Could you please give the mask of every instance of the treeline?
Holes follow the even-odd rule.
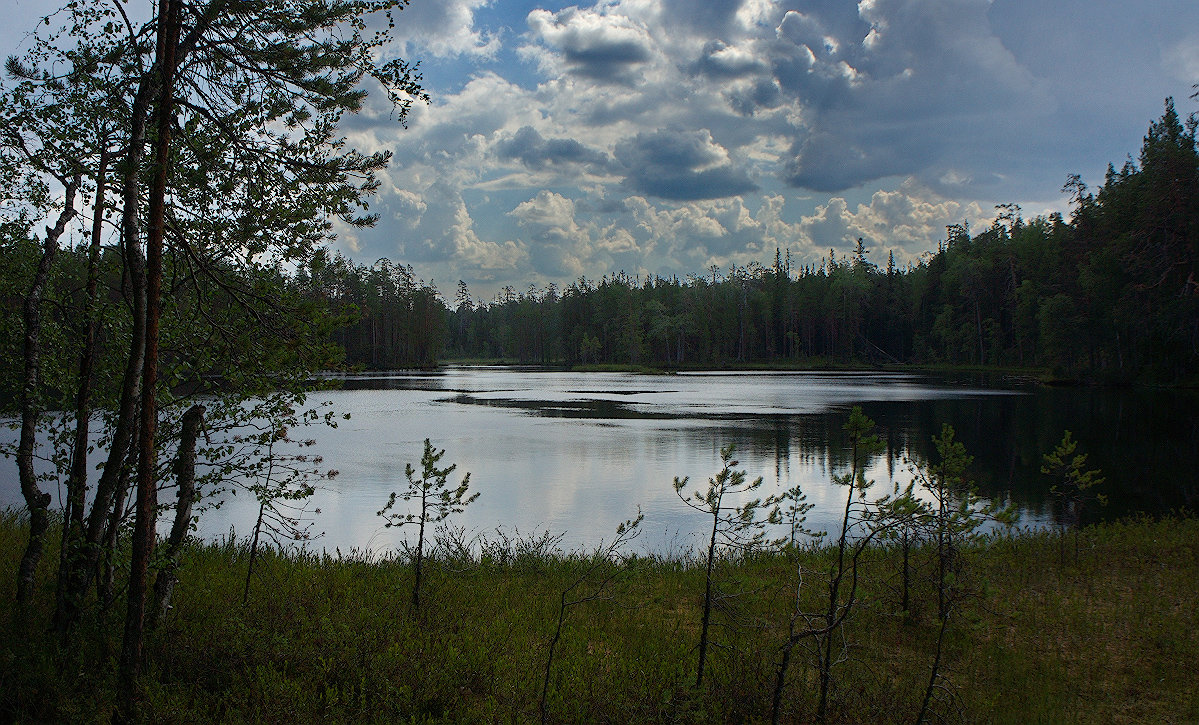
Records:
[[[406,367],[429,367],[437,363],[445,346],[447,323],[447,310],[434,287],[416,278],[412,267],[381,259],[371,266],[356,264],[340,254],[330,256],[326,250],[318,250],[308,263],[297,271],[294,282],[301,294],[322,304],[333,318],[341,320],[342,324],[332,333],[331,339],[344,350],[346,364],[379,369]]]
[[[581,278],[564,289],[531,287],[522,293],[506,287],[491,304],[475,304],[460,281],[455,309],[449,312],[445,353],[452,357],[509,359],[527,363],[611,363],[680,366],[795,361],[816,358],[845,361],[1035,366],[1112,381],[1143,379],[1176,381],[1199,371],[1199,300],[1195,275],[1199,234],[1199,161],[1194,114],[1184,122],[1168,99],[1164,115],[1149,127],[1138,159],[1109,169],[1103,185],[1094,193],[1075,175],[1064,187],[1074,196],[1070,221],[1057,214],[1025,221],[1017,205],[1002,205],[992,226],[973,234],[966,224],[950,226],[940,249],[907,267],[872,259],[861,241],[850,255],[830,255],[818,265],[796,265],[777,251],[773,263],[710,271],[703,276],[634,278],[622,272],[596,281]]]

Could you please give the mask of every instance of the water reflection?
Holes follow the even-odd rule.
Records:
[[[767,481],[762,494],[800,484],[816,506],[808,522],[817,528],[834,528],[842,494],[830,484],[830,476],[849,466],[843,423],[855,403],[877,422],[888,450],[871,461],[868,471],[880,494],[910,480],[905,460],[928,461],[942,423],[952,424],[975,461],[972,471],[984,495],[1016,502],[1027,525],[1043,525],[1054,520],[1047,480],[1040,472],[1041,458],[1069,428],[1107,478],[1108,508],[1089,515],[1111,517],[1138,511],[1161,512],[1198,503],[1193,473],[1199,449],[1199,426],[1193,394],[1041,388],[1016,380],[951,379],[902,374],[842,373],[721,373],[660,376],[473,367],[430,372],[348,376],[339,389],[313,396],[352,416],[337,428],[308,431],[329,466],[342,472],[312,503],[322,511],[316,527],[326,532],[318,547],[389,549],[398,545],[403,532],[382,529],[374,514],[402,479],[405,462],[417,462],[425,436],[447,451],[445,460],[472,474],[472,488],[482,495],[458,520],[470,530],[566,531],[567,546],[594,546],[640,507],[647,514],[639,549],[658,552],[690,546],[703,521],[678,501],[670,484],[674,476],[687,476],[700,485],[718,469],[721,446],[736,443],[742,467]],[[250,501],[235,500],[201,518],[199,534],[212,537],[249,530],[255,510]],[[2,505],[20,505],[14,465],[1,472]]]

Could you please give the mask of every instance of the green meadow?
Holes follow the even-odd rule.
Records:
[[[268,552],[257,561],[244,602],[249,549],[244,542],[187,545],[173,607],[148,636],[139,716],[150,722],[531,722],[593,722],[769,722],[781,648],[792,613],[826,608],[831,547],[726,557],[716,564],[717,592],[704,686],[694,688],[704,577],[703,559],[698,556],[596,558],[554,549],[552,537],[490,541],[469,550],[442,545],[427,563],[420,610],[410,609],[411,569],[404,556]],[[1185,722],[1199,720],[1199,692],[1192,673],[1199,656],[1199,520],[1183,516],[1110,523],[1081,530],[1076,560],[1071,538],[1063,562],[1057,532],[1028,532],[991,538],[962,550],[962,587],[972,593],[951,615],[929,721],[970,722]],[[927,686],[938,629],[933,553],[927,546],[909,554],[909,609],[901,608],[902,557],[898,547],[876,546],[862,555],[857,603],[837,637],[828,720],[835,722],[915,722]],[[53,580],[41,580],[32,626],[8,625],[0,636],[0,721],[100,722],[110,720],[116,707],[123,601],[94,609],[66,643],[43,629],[53,607]],[[780,721],[813,722],[818,677],[812,640],[798,642],[782,690]],[[0,576],[4,622],[16,622],[12,594],[25,532],[21,517],[10,512],[0,520]]]

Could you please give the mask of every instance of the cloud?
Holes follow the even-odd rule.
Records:
[[[707,129],[691,131],[675,128],[639,134],[632,139],[617,146],[614,155],[626,170],[625,184],[633,191],[669,199],[682,200],[708,199],[732,196],[756,190],[757,186],[747,175],[732,164],[727,150],[715,142]]]
[[[1163,54],[1163,63],[1174,76],[1187,83],[1199,84],[1199,33],[1193,33],[1164,49]]]
[[[423,216],[428,207],[420,194],[404,189],[395,189],[388,199],[390,215],[393,219],[409,229],[413,229],[419,226]]]
[[[607,154],[588,148],[574,139],[546,139],[531,126],[526,125],[521,127],[514,135],[497,143],[495,147],[495,154],[501,159],[518,161],[531,169],[538,170],[551,166],[566,164],[589,164],[603,167],[607,162]]]
[[[762,111],[769,111],[779,107],[784,102],[778,84],[773,80],[767,78],[733,88],[726,92],[725,97],[730,106],[736,113],[746,116],[752,116]]]
[[[603,82],[630,84],[637,80],[636,67],[649,61],[653,55],[653,42],[645,26],[624,15],[603,10],[590,10],[571,7],[556,13],[540,9],[534,10],[526,17],[532,38],[553,52],[553,56],[541,56],[542,63],[549,66],[560,56],[568,73]]]
[[[445,57],[462,55],[480,57],[493,57],[500,47],[500,36],[482,32],[475,27],[475,14],[477,10],[490,4],[492,0],[427,0],[406,6],[403,11],[395,15],[396,25],[393,33],[397,40],[405,45],[405,54],[409,56],[431,55]]]
[[[885,263],[886,252],[893,251],[898,265],[917,261],[921,253],[937,247],[939,241],[945,238],[946,226],[964,221],[976,228],[988,226],[994,217],[994,212],[985,212],[978,202],[963,203],[943,198],[910,179],[893,191],[876,191],[868,202],[852,208],[843,197],[832,197],[826,204],[818,205],[814,213],[802,217],[793,230],[801,244],[812,250],[833,248],[845,253],[859,237],[864,239],[866,248],[877,251],[872,261],[880,265]]]
[[[917,174],[931,182],[945,173],[945,165],[981,166],[989,163],[1000,174],[1027,135],[1017,131],[1022,123],[1031,128],[1055,106],[1045,88],[1016,59],[995,34],[988,21],[989,0],[861,0],[856,25],[835,13],[787,11],[778,27],[776,41],[767,44],[773,75],[780,90],[798,110],[790,157],[782,168],[782,177],[792,185],[818,191],[839,191],[890,176]],[[735,98],[743,112],[751,109],[754,98],[743,94]],[[771,108],[779,101],[763,96]]]
[[[715,78],[738,78],[760,74],[768,70],[767,64],[749,49],[729,45],[717,39],[705,43],[698,60],[691,65],[692,72]]]
[[[738,34],[743,28],[743,24],[746,17],[742,12],[743,6],[750,5],[744,0],[723,0],[716,2],[709,0],[664,0],[660,4],[660,22],[664,25],[682,27],[702,35],[723,39]]]
[[[575,219],[575,207],[573,201],[559,194],[543,189],[534,197],[520,204],[509,213],[531,237],[531,259],[534,269],[539,273],[558,278],[572,278],[583,274],[586,268],[585,262],[591,254],[591,230],[580,226]]]
[[[398,255],[424,268],[515,283],[643,269],[684,275],[715,265],[768,260],[777,245],[800,260],[817,261],[830,245],[846,252],[860,235],[882,263],[891,249],[901,264],[936,246],[948,223],[986,224],[996,201],[1019,201],[1028,209],[1053,207],[1064,173],[1101,168],[1134,148],[1164,95],[1181,96],[1195,80],[1194,10],[1163,12],[1070,0],[1047,4],[994,3],[987,0],[804,0],[802,4],[762,0],[597,0],[570,7],[455,0],[440,5],[447,27],[414,24],[409,36],[427,33],[430,52],[455,56],[434,66],[437,73],[460,72],[447,89],[432,88],[434,103],[414,109],[407,132],[387,123],[386,107],[343,124],[350,144],[395,153],[375,210],[391,229],[361,231],[355,241],[364,256]]]

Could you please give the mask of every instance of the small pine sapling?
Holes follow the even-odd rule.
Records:
[[[601,542],[586,560],[583,570],[567,587],[561,590],[556,627],[549,644],[539,705],[540,720],[544,725],[548,720],[548,694],[555,651],[562,634],[568,610],[575,606],[605,598],[607,586],[621,573],[621,561],[625,556],[622,550],[625,545],[640,535],[640,525],[645,516],[639,510],[636,518],[625,521],[618,525],[615,538],[607,543]]]
[[[967,477],[967,470],[973,461],[961,442],[955,440],[955,430],[947,424],[942,424],[942,435],[932,438],[940,461],[922,467],[912,466],[913,481],[931,500],[925,510],[926,526],[935,545],[939,628],[935,653],[928,683],[917,719],[918,724],[925,721],[934,695],[938,688],[944,648],[944,640],[952,612],[968,593],[964,585],[964,563],[961,556],[962,545],[978,536],[978,530],[985,522],[992,521],[1009,526],[1015,522],[1016,513],[1014,507],[997,501],[987,502],[978,495],[974,482]]]
[[[1062,439],[1053,452],[1043,455],[1042,473],[1052,477],[1055,482],[1049,490],[1058,502],[1062,515],[1059,531],[1059,565],[1064,567],[1065,553],[1065,541],[1068,529],[1074,529],[1074,561],[1078,562],[1079,542],[1079,531],[1083,508],[1093,500],[1103,506],[1107,504],[1106,496],[1091,490],[1105,482],[1098,469],[1086,470],[1087,454],[1076,453],[1078,444],[1067,429]]]
[[[414,525],[418,528],[416,553],[413,559],[413,585],[411,599],[413,611],[419,610],[425,533],[427,524],[437,524],[462,511],[478,497],[480,493],[468,494],[470,473],[466,473],[457,487],[451,489],[447,482],[449,475],[458,468],[456,463],[444,468],[436,468],[445,453],[444,449],[437,451],[426,437],[422,456],[420,477],[416,478],[416,471],[410,463],[405,466],[407,485],[403,491],[391,493],[386,505],[376,514],[384,519],[386,528]],[[417,512],[402,513],[392,510],[400,499],[405,502],[417,501]]]
[[[709,629],[713,599],[713,569],[718,547],[747,549],[759,546],[765,542],[764,526],[768,519],[758,517],[759,511],[764,508],[761,500],[756,498],[737,505],[728,505],[727,500],[741,497],[752,492],[761,486],[763,479],[759,477],[747,483],[745,470],[735,470],[740,463],[733,458],[734,445],[721,448],[722,468],[714,478],[710,478],[706,491],[695,491],[689,495],[684,492],[690,478],[675,478],[673,483],[676,494],[686,505],[711,517],[711,529],[706,559],[705,588],[696,679],[696,688],[702,687],[709,636]]]
[[[836,545],[836,555],[827,571],[828,602],[821,612],[805,612],[800,609],[800,594],[803,584],[803,573],[796,558],[796,606],[788,625],[788,636],[780,649],[780,662],[776,670],[771,717],[773,723],[780,723],[782,699],[791,652],[801,641],[810,640],[815,653],[819,680],[819,689],[816,721],[827,721],[833,667],[847,657],[848,645],[845,640],[844,624],[856,607],[861,557],[875,539],[887,535],[896,524],[896,513],[906,506],[904,496],[885,496],[872,502],[862,500],[874,482],[867,479],[865,473],[870,458],[886,448],[880,438],[872,433],[876,424],[855,405],[843,427],[848,437],[850,452],[850,471],[832,477],[835,484],[846,486],[846,501]],[[791,526],[792,538],[787,550],[795,550],[797,537],[801,535],[818,542],[826,533],[815,534],[804,527],[805,515],[811,507],[796,488],[768,501],[780,514],[779,519]],[[840,654],[834,652],[834,642],[840,636],[842,644]]]
[[[833,483],[847,487],[847,491],[840,532],[837,541],[837,556],[830,568],[828,580],[828,607],[819,626],[809,628],[817,642],[818,666],[820,677],[817,721],[826,722],[832,668],[834,664],[833,649],[834,635],[849,616],[856,602],[858,579],[858,561],[867,544],[881,530],[872,528],[852,542],[848,534],[859,518],[863,522],[871,520],[867,512],[855,517],[853,504],[856,498],[863,498],[873,482],[865,478],[865,468],[870,456],[884,451],[884,444],[878,436],[871,433],[876,424],[855,405],[843,427],[849,437],[852,469],[843,475],[833,475]],[[847,584],[850,590],[842,602],[842,587]],[[851,581],[844,581],[848,575]]]
[[[917,498],[914,493],[915,483],[911,482],[901,490],[896,482],[893,494],[880,506],[879,515],[888,519],[891,523],[880,538],[884,542],[898,547],[901,559],[899,576],[900,582],[898,587],[899,611],[905,620],[911,617],[911,594],[913,586],[913,572],[912,555],[915,549],[925,538],[925,531],[929,513],[928,504]]]
[[[776,681],[772,702],[772,723],[778,724],[781,708],[781,699],[794,646],[799,640],[796,627],[803,614],[800,608],[800,593],[803,583],[803,573],[800,555],[800,538],[818,541],[823,537],[825,532],[814,532],[805,526],[808,512],[815,506],[807,500],[799,485],[767,499],[766,506],[773,506],[778,513],[776,520],[787,527],[788,535],[783,541],[783,551],[792,557],[796,573],[796,607],[788,622],[788,634],[780,653],[780,660],[776,672]]]

